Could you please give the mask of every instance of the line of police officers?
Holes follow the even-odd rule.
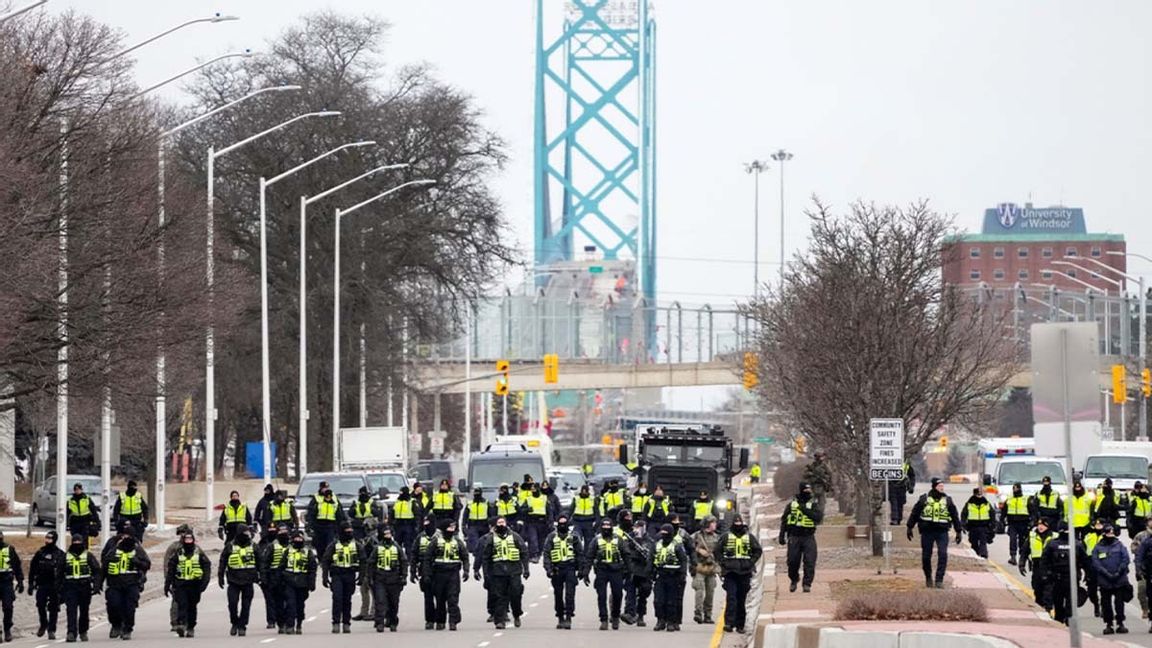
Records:
[[[418,584],[424,596],[425,629],[456,630],[462,617],[459,605],[460,585],[471,577],[482,581],[488,595],[488,619],[498,628],[522,623],[524,581],[531,577],[530,565],[540,562],[554,589],[557,629],[571,629],[577,582],[596,587],[601,630],[618,629],[621,621],[644,628],[648,597],[653,597],[654,631],[679,631],[686,580],[691,575],[696,593],[695,622],[711,624],[712,594],[719,573],[728,594],[725,630],[743,632],[744,602],[761,549],[738,515],[727,533],[717,534],[713,505],[705,492],[693,505],[691,536],[659,487],[650,496],[642,485],[629,495],[614,481],[597,497],[585,485],[569,507],[563,507],[547,482],[537,484],[527,475],[522,483],[502,486],[495,502],[487,502],[478,488],[465,506],[445,479],[431,495],[420,485],[403,489],[392,506],[384,506],[363,487],[352,504],[343,508],[326,482],[321,484],[301,522],[288,495],[268,485],[253,512],[234,490],[219,517],[218,534],[225,542],[216,571],[218,585],[226,591],[232,636],[246,636],[256,585],[262,590],[266,611],[266,627],[282,634],[301,634],[308,597],[315,592],[317,576],[332,595],[332,633],[350,633],[352,620],[374,620],[376,632],[397,631],[400,595],[407,583]],[[148,508],[133,485],[117,500],[114,512],[118,532],[98,555],[88,550],[88,537],[98,525],[95,508],[78,483],[68,505],[71,542],[67,551],[57,549],[55,532],[47,534],[29,569],[29,593],[37,596],[41,635],[54,639],[60,601],[67,609],[67,642],[88,641],[90,597],[105,592],[111,638],[131,640],[140,596],[152,564],[140,543]],[[200,599],[212,580],[212,564],[186,524],[163,556],[163,592],[171,599],[171,630],[183,637],[195,637]],[[12,601],[25,587],[20,558],[0,537],[0,596],[6,641],[11,640]],[[360,614],[352,616],[352,597],[358,587],[362,598]],[[456,533],[462,521],[465,535]]]

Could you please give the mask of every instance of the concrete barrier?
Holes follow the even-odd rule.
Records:
[[[899,648],[1017,648],[1015,643],[996,637],[980,635],[949,633],[919,632],[908,632],[900,634]]]
[[[887,630],[882,631],[848,630],[839,627],[803,624],[767,624],[759,627],[754,639],[754,645],[758,648],[1019,648],[1016,643],[1002,638],[976,634],[950,633],[943,632]]]
[[[857,632],[846,631],[840,628],[823,628],[820,633],[818,648],[901,648],[900,641],[900,633],[895,631]]]

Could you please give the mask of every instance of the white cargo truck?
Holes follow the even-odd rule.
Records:
[[[407,473],[409,461],[409,438],[406,428],[398,427],[387,427],[341,428],[337,445],[339,456],[337,466],[340,471],[370,471],[393,467],[403,473]]]

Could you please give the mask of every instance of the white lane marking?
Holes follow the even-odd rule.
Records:
[[[485,648],[490,645],[491,641],[484,641],[477,644],[477,648]]]
[[[329,612],[331,610],[326,608],[326,609],[319,610],[321,614],[325,614]]]
[[[35,647],[36,648],[45,648],[50,644],[41,644]]]
[[[543,594],[538,598],[542,599],[546,599],[550,596],[547,594]]]
[[[271,638],[262,639],[259,643],[265,644],[270,643],[276,641],[276,638]]]
[[[497,632],[493,634],[493,637],[496,638],[500,637],[505,633],[501,632]]]
[[[531,608],[537,607],[539,604],[538,602],[534,602],[529,605],[530,609]]]
[[[305,621],[306,623],[315,621],[318,617],[319,616],[312,616],[305,619]]]

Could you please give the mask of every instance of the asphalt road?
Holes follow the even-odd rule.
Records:
[[[658,645],[669,648],[700,648],[708,646],[719,636],[715,625],[698,625],[692,621],[693,592],[689,583],[685,592],[686,615],[679,633],[652,632],[654,621],[649,600],[648,628],[637,628],[622,624],[619,631],[600,632],[594,588],[579,585],[573,630],[557,630],[550,585],[538,565],[533,565],[532,575],[525,585],[523,626],[499,631],[486,622],[485,591],[480,583],[470,581],[462,585],[461,604],[463,620],[457,631],[424,631],[422,595],[416,585],[408,585],[402,594],[399,632],[377,634],[370,622],[353,622],[351,634],[338,636],[341,647],[376,646],[382,641],[427,642],[440,648],[539,648],[547,645],[558,632],[567,645],[591,645],[608,640],[624,640],[636,645]],[[271,645],[304,646],[317,640],[338,639],[331,634],[331,595],[319,585],[308,601],[303,636],[278,635],[275,630],[264,630],[264,605],[258,589],[253,602],[251,620],[246,637],[231,637],[225,594],[213,581],[200,605],[195,641],[205,645],[266,646]],[[129,644],[143,648],[167,646],[178,637],[169,631],[169,600],[161,598],[143,604],[138,611],[136,628]],[[103,621],[89,631],[91,642],[108,643],[109,626]],[[31,648],[49,648],[53,643],[33,636],[13,642]],[[718,618],[723,604],[723,590],[717,589],[714,618]],[[62,610],[57,643],[64,640],[64,615]],[[93,613],[103,615],[103,602],[93,601]],[[353,614],[359,611],[359,595],[353,600]]]
[[[1149,620],[1141,618],[1141,609],[1135,598],[1126,607],[1126,625],[1131,632],[1127,635],[1117,635],[1106,638],[1122,639],[1133,644],[1152,647],[1152,633],[1149,633]],[[995,542],[989,547],[989,559],[1005,573],[1015,584],[1030,591],[1030,576],[1020,576],[1017,566],[1008,565],[1009,551],[1008,535],[1001,534],[996,536]],[[1103,638],[1102,632],[1104,625],[1102,620],[1094,617],[1091,603],[1087,603],[1077,610],[1081,631]],[[949,485],[945,491],[953,498],[958,510],[971,495],[973,486],[969,485]],[[928,486],[921,484],[917,486],[915,498],[924,492]],[[1129,540],[1125,529],[1121,538],[1127,549]],[[965,535],[964,546],[969,546]],[[1132,578],[1133,586],[1136,581]]]

